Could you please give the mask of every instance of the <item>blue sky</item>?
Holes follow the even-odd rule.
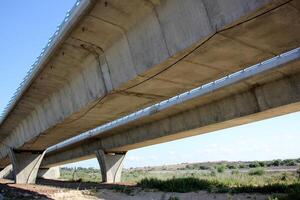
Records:
[[[294,113],[288,115],[224,130],[171,142],[147,147],[130,151],[127,156],[125,162],[125,167],[145,166],[187,162],[194,162],[224,160],[261,160],[282,158],[293,158],[300,157],[300,113]],[[30,65],[34,63],[35,59],[39,54],[58,25],[63,19],[67,10],[73,5],[74,0],[28,0],[24,1],[16,0],[2,0],[0,10],[0,73],[0,111],[2,111],[28,70]],[[70,165],[71,166],[98,167],[96,159],[90,160]]]

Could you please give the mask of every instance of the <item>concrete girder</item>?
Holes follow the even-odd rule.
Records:
[[[146,119],[138,120],[131,124],[127,124],[126,127],[112,130],[104,135],[89,141],[80,143],[71,147],[46,155],[42,165],[49,167],[86,159],[94,155],[94,151],[100,148],[108,152],[123,152],[142,147],[174,140],[201,134],[222,129],[244,124],[261,120],[298,111],[300,110],[300,74],[299,72],[275,80],[251,87],[238,93],[233,94],[211,101],[208,96],[187,103],[156,114]],[[216,97],[223,93],[228,93],[229,89],[225,90],[226,89],[210,94]],[[208,100],[199,105],[203,99],[208,98]],[[172,113],[178,109],[178,112]]]
[[[78,21],[78,25],[68,31],[71,36],[60,41],[62,45],[55,51],[47,64],[31,86],[27,89],[25,94],[0,128],[0,133],[5,144],[18,149],[43,150],[52,145],[90,129],[146,106],[166,98],[182,92],[246,66],[268,58],[299,45],[299,11],[290,4],[297,1],[279,0],[246,1],[242,0],[167,0],[157,1],[151,5],[149,0],[140,0],[124,1],[112,0],[106,4],[102,1],[97,1]],[[0,145],[0,163],[2,167],[8,164],[8,150],[4,145]],[[127,93],[141,95],[136,97],[123,95],[125,89]],[[148,96],[160,97],[149,99]],[[100,54],[97,59],[94,54]]]

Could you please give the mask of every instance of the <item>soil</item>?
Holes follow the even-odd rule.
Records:
[[[172,196],[179,198],[181,200],[226,200],[230,199],[235,200],[248,200],[250,199],[263,200],[267,199],[268,195],[254,194],[238,194],[234,195],[224,194],[218,194],[208,193],[204,191],[185,193],[166,193],[155,191],[144,191],[134,187],[134,192],[130,195],[123,193],[116,192],[110,188],[114,185],[94,183],[85,183],[71,182],[48,180],[38,180],[37,184],[33,185],[17,184],[13,184],[11,181],[0,179],[0,192],[2,196],[0,199],[10,199],[27,200],[31,199],[48,200],[52,199],[59,200],[93,200],[97,199],[104,200],[152,200],[168,200]]]

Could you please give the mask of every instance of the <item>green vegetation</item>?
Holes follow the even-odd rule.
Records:
[[[135,191],[133,187],[127,186],[126,186],[117,185],[112,188],[112,189],[116,191],[117,192],[125,193],[126,194],[132,196],[134,195],[134,191]]]
[[[164,180],[160,180],[156,178],[144,179],[140,181],[137,185],[142,188],[155,189],[166,192],[179,192],[181,193],[194,191],[205,190],[209,192],[226,193],[267,193],[265,194],[272,193],[291,193],[295,191],[300,187],[300,183],[296,183],[289,185],[282,183],[272,183],[268,185],[261,185],[257,186],[253,185],[232,185],[232,183],[227,183],[223,181],[213,180],[208,180],[189,177],[190,178],[175,178]]]
[[[100,182],[101,180],[101,175],[100,170],[92,168],[83,168],[80,167],[76,168],[62,168],[60,169],[61,175],[60,179],[65,179],[70,181],[83,182]]]
[[[300,166],[299,159],[297,160],[283,160],[265,161],[243,162],[226,162],[210,163],[182,164],[176,169],[165,166],[158,168],[152,168],[128,169],[123,171],[122,178],[123,182],[139,186],[138,188],[159,190],[169,192],[185,192],[203,190],[210,192],[227,193],[264,193],[266,194],[281,193],[290,194],[287,196],[275,196],[269,197],[274,199],[283,200],[298,199],[294,197],[299,196],[300,186],[300,167],[298,170],[282,172],[278,171],[267,171],[270,169],[276,169],[277,165],[284,169],[286,167],[295,169],[294,163]],[[63,179],[86,182],[101,182],[100,169],[68,168],[62,168],[61,174]],[[112,188],[116,191],[128,194],[133,196],[137,189],[136,187],[119,185]]]
[[[256,169],[252,169],[247,173],[251,176],[260,176],[264,174],[265,172],[263,168],[254,168]]]
[[[300,167],[299,167],[296,172],[298,176],[298,180],[300,180]]]
[[[220,165],[216,166],[216,168],[218,173],[223,173],[225,170],[226,166],[224,165]]]

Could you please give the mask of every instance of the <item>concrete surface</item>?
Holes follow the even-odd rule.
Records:
[[[39,178],[48,179],[53,179],[51,180],[59,179],[60,177],[60,167],[52,167],[50,168],[40,168],[38,171],[37,177]]]
[[[10,163],[8,156],[10,151],[8,147],[20,150],[34,150],[43,151],[48,147],[90,129],[182,92],[269,58],[297,47],[300,43],[300,0],[184,0],[136,0],[126,1],[112,0],[108,2],[98,1],[87,1],[89,5],[66,32],[66,37],[62,37],[40,71],[11,112],[7,116],[0,126],[0,134],[3,144],[0,145],[0,167],[5,167]],[[254,97],[259,99],[259,106],[243,110],[228,105],[227,116],[235,122],[207,128],[205,132],[251,121],[243,117],[263,111],[264,105],[267,114],[263,117],[258,114],[252,121],[285,113],[299,110],[294,101],[297,97],[297,88],[293,90],[282,90],[279,98],[262,89],[261,94],[244,93],[250,97],[245,100],[241,97],[232,96],[230,102],[240,101],[252,105],[249,101]],[[175,123],[173,129],[180,133],[163,135],[167,130],[156,130],[157,126],[153,124],[153,132],[162,136],[159,140],[155,134],[143,144],[142,139],[149,129],[137,131],[140,136],[117,133],[110,139],[100,139],[100,145],[105,150],[122,151],[199,133],[194,131],[186,132],[186,127],[182,128],[180,123]],[[221,92],[218,96],[203,98],[207,105],[211,105],[222,97],[241,92],[240,88],[247,90],[248,82]],[[279,77],[291,84],[288,77],[281,77],[286,74],[278,71],[270,75],[271,79]],[[203,118],[203,123],[207,121],[212,124],[220,121]],[[93,155],[99,144],[92,154],[88,151],[83,156]],[[222,121],[223,117],[211,115]],[[279,80],[279,87],[285,88]],[[291,97],[281,101],[286,95]],[[278,91],[270,85],[271,90]],[[277,101],[272,103],[271,97]],[[280,107],[289,106],[285,110]],[[175,111],[169,111],[169,116]],[[217,112],[221,112],[216,105]],[[181,120],[186,121],[184,116]],[[125,141],[119,142],[120,138]]]
[[[70,32],[69,36],[62,41],[60,48],[56,49],[48,63],[28,89],[26,93],[0,127],[0,133],[4,143],[17,149],[43,150],[50,146],[82,132],[137,110],[148,105],[187,90],[231,72],[258,62],[293,48],[299,44],[299,1],[244,1],[240,0],[212,1],[198,1],[194,0],[182,1],[147,1],[133,0],[129,2],[117,1],[110,1],[107,5],[102,2],[98,2],[92,5]],[[9,162],[7,158],[8,148],[1,144],[0,149],[1,164],[4,168]]]
[[[123,162],[125,158],[126,153],[113,154],[105,153],[103,150],[99,149],[95,151],[95,153],[100,166],[102,178],[102,182],[110,183],[114,183],[121,182],[121,175],[123,166]]]
[[[13,175],[15,182],[15,183],[20,184],[35,183],[37,176],[38,171],[42,160],[44,156],[45,152],[31,151],[21,151],[10,149],[10,153],[9,156],[12,164],[13,170]]]
[[[271,71],[249,79],[238,84],[232,85],[201,97],[152,115],[135,121],[124,126],[113,129],[91,140],[86,140],[52,153],[46,156],[43,161],[42,166],[54,166],[68,163],[95,157],[94,151],[99,148],[103,149],[107,152],[122,152],[146,146],[160,143],[209,132],[256,121],[286,114],[300,110],[300,61],[291,63],[280,70],[283,74],[278,74]]]
[[[11,179],[15,178],[13,176],[13,168],[12,164],[11,164],[7,166],[3,169],[1,169],[0,174],[0,179]]]

